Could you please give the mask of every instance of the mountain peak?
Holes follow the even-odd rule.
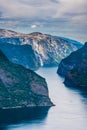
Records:
[[[12,37],[18,35],[18,33],[14,31],[4,29],[0,29],[0,37]]]
[[[33,32],[28,35],[35,35],[33,36],[40,35],[44,35],[42,33],[38,32]]]

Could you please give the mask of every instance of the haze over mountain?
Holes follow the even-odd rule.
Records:
[[[77,50],[77,49],[82,47],[82,44],[79,42],[66,38],[44,34],[37,32],[36,32],[29,34],[18,33],[13,31],[8,30],[0,29],[0,47],[2,51],[6,54],[9,59],[10,60],[15,63],[20,64],[24,66],[33,70],[35,70],[42,66],[56,66],[60,63],[61,59],[65,58],[67,56],[73,51]]]

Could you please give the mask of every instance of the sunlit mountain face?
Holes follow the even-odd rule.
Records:
[[[9,30],[4,29],[0,29],[0,49],[5,53],[9,60],[10,60],[14,63],[22,65],[27,68],[29,68],[33,70],[37,70],[37,69],[42,66],[47,67],[59,66],[58,65],[62,59],[68,56],[71,52],[75,51],[83,46],[80,42],[66,38],[62,37],[55,36],[44,34],[38,32],[34,32],[29,34],[19,33]]]
[[[0,0],[0,28],[8,29],[20,32],[28,33],[35,32],[41,32],[46,34],[50,34],[60,36],[68,37],[79,41],[84,43],[86,41],[87,25],[87,8],[86,10],[87,1],[85,0],[76,0],[78,1],[73,0],[69,1],[70,0],[43,0],[45,1],[37,0],[39,1],[31,0],[33,1],[27,0],[8,0],[8,2],[5,0]]]

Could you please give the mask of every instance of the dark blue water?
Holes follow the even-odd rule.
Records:
[[[63,79],[56,74],[57,68],[42,68],[36,72],[44,77],[45,77],[48,84],[49,90],[49,94],[51,98],[51,99],[56,106],[55,107],[47,108],[34,108],[30,110],[25,110],[11,111],[10,114],[10,116],[13,112],[14,118],[13,120],[13,117],[8,117],[9,114],[4,113],[5,117],[5,124],[3,124],[3,130],[87,130],[87,93],[75,89],[71,89],[67,87],[63,84]],[[3,116],[1,112],[0,115],[1,116]]]

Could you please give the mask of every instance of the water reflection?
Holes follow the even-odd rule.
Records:
[[[48,113],[48,109],[49,111],[50,107],[32,107],[30,108],[26,108],[16,109],[4,110],[0,110],[0,130],[7,130],[6,127],[15,124],[17,124],[15,125],[20,124],[26,122],[27,123],[28,122],[29,124],[30,121],[35,122],[35,120],[38,122],[42,120],[44,121],[45,120]]]
[[[80,97],[82,100],[83,103],[87,104],[87,89],[82,89],[78,87],[77,89],[75,86],[70,86],[65,84],[65,87],[68,88],[68,90],[71,90],[71,92],[73,92],[79,94],[80,96],[82,96]],[[82,98],[81,97],[82,97]]]

